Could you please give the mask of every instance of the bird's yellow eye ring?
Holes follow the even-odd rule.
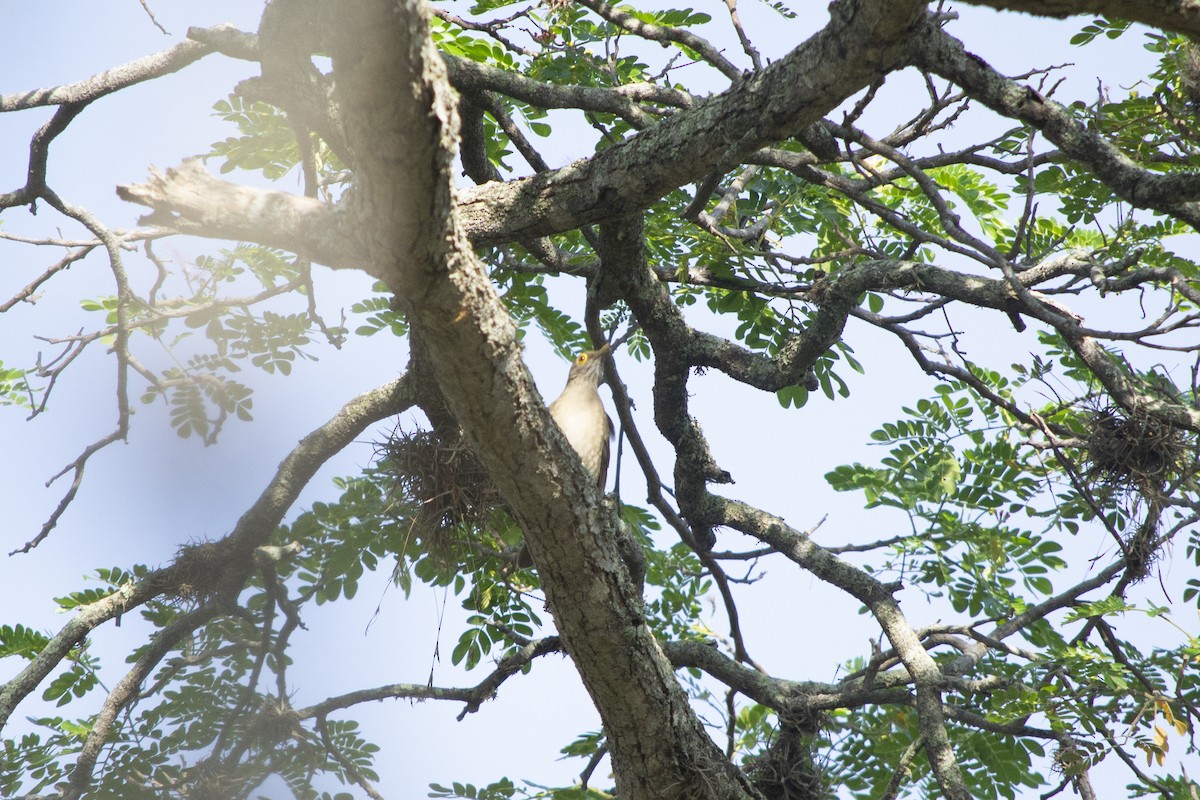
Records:
[[[585,364],[588,360],[589,356],[587,353],[582,353],[577,357],[576,362],[577,364],[581,365]]]

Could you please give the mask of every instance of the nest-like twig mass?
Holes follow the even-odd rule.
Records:
[[[1092,418],[1086,444],[1089,467],[1089,478],[1125,488],[1149,491],[1163,486],[1177,469],[1189,450],[1189,444],[1185,434],[1144,412],[1136,411],[1131,413],[1115,407],[1100,409]]]
[[[418,431],[413,433],[398,432],[380,448],[380,468],[394,475],[397,487],[407,500],[411,501],[414,527],[423,535],[444,535],[461,526],[480,527],[486,524],[502,501],[480,461],[461,436],[443,437],[432,431]]]

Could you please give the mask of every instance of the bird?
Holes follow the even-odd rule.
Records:
[[[611,347],[606,342],[600,349],[580,353],[573,361],[564,390],[549,406],[550,414],[587,470],[596,480],[599,491],[603,493],[606,483],[610,452],[610,440],[613,434],[613,424],[604,407],[597,388],[603,376],[603,357]],[[527,543],[523,543],[517,556],[517,566],[523,569],[534,565]]]
[[[610,452],[610,440],[613,434],[613,424],[604,407],[598,389],[604,370],[604,355],[611,349],[608,343],[596,350],[582,352],[574,359],[563,392],[549,405],[549,412],[589,473],[596,479],[598,487],[603,494],[606,483]]]

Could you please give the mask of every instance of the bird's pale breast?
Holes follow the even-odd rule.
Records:
[[[564,393],[550,407],[551,414],[591,475],[598,475],[601,468],[601,460],[607,453],[607,443],[611,433],[611,425],[597,391],[591,387],[581,386]]]

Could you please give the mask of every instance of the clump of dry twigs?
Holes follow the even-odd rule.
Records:
[[[186,544],[178,549],[172,573],[176,579],[169,592],[180,600],[200,604],[226,591],[236,592],[240,587],[240,579],[234,579],[238,572],[230,569],[231,551],[219,542],[203,541]]]
[[[1189,452],[1189,441],[1182,432],[1143,411],[1128,412],[1116,407],[1110,406],[1097,411],[1091,418],[1086,440],[1089,478],[1115,487],[1143,491],[1150,487],[1162,487],[1177,469]]]
[[[823,789],[823,775],[815,763],[812,739],[820,722],[820,715],[807,715],[803,721],[791,720],[783,721],[772,742],[761,754],[747,759],[745,766],[746,775],[757,790],[768,800],[812,800],[828,795]]]
[[[475,529],[486,528],[503,502],[479,459],[458,432],[446,437],[433,431],[397,432],[378,448],[379,468],[394,477],[397,490],[411,505],[411,523],[415,532],[431,544],[448,544],[453,533],[465,527]]]
[[[1107,491],[1123,493],[1136,504],[1145,501],[1143,520],[1122,538],[1128,576],[1135,581],[1145,578],[1157,558],[1159,545],[1155,535],[1173,483],[1185,472],[1191,470],[1193,444],[1189,435],[1141,409],[1128,410],[1109,405],[1092,414],[1085,438],[1087,479]]]

